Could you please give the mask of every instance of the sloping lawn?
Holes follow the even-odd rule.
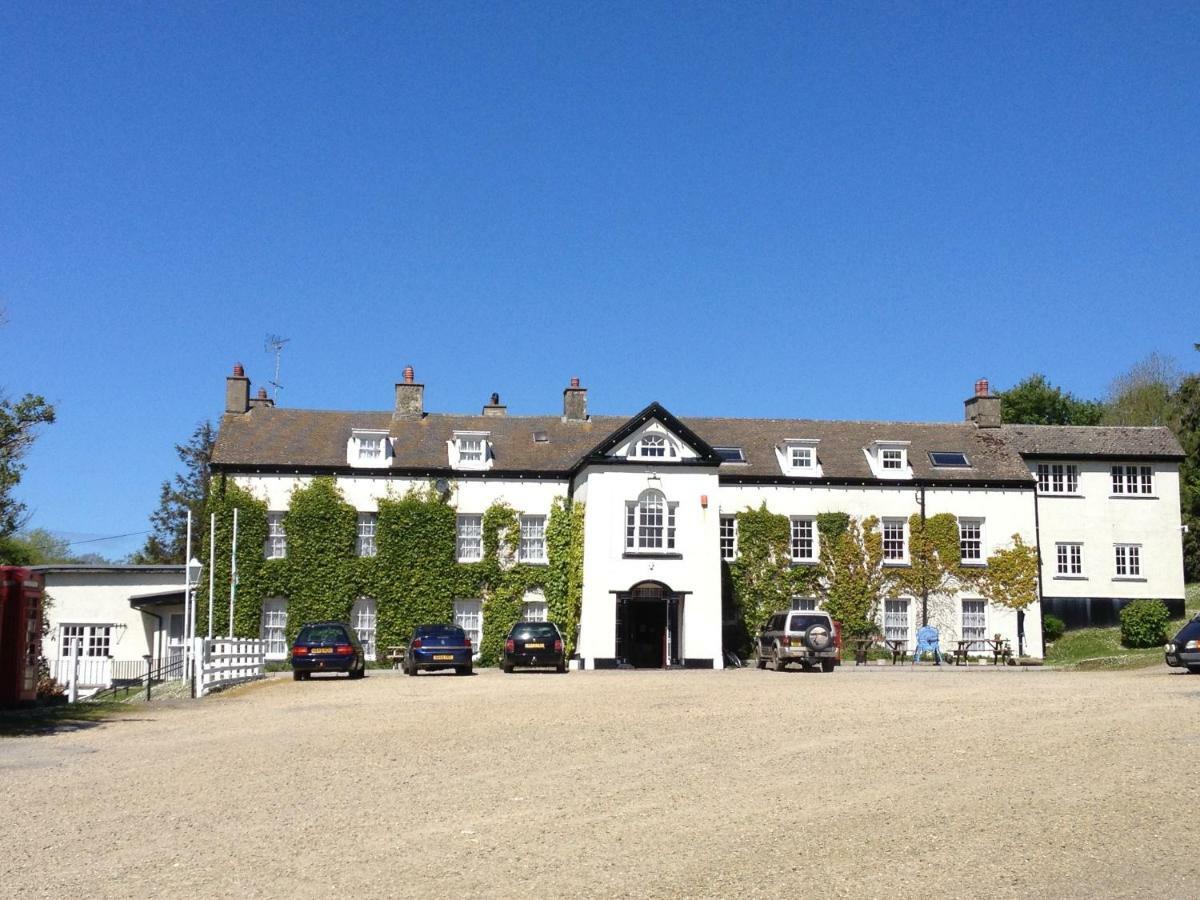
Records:
[[[1121,645],[1119,627],[1070,630],[1047,649],[1045,664],[1061,668],[1087,670],[1143,668],[1161,663],[1163,659],[1162,647],[1131,649]],[[1186,586],[1186,613],[1188,617],[1200,611],[1200,583]],[[1175,619],[1167,626],[1168,638],[1174,635],[1186,620]]]

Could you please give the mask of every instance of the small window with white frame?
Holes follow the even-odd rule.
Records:
[[[1079,491],[1079,466],[1072,464],[1050,463],[1038,463],[1037,468],[1037,489],[1039,494],[1060,494],[1077,495]]]
[[[483,601],[478,599],[454,600],[454,624],[465,632],[472,645],[473,656],[479,656],[482,637],[483,611]]]
[[[964,564],[975,564],[979,565],[984,563],[983,546],[983,520],[978,518],[960,518],[958,522],[960,535],[960,561]]]
[[[666,435],[656,432],[647,432],[640,437],[633,447],[632,456],[639,459],[657,459],[661,460],[677,458],[678,454],[677,446]]]
[[[811,517],[792,517],[790,521],[790,535],[791,555],[792,561],[803,562],[814,562],[817,558],[817,543],[815,519]]]
[[[352,466],[369,468],[387,466],[389,457],[389,436],[387,430],[375,429],[353,428],[348,447],[348,461]]]
[[[547,558],[546,553],[545,528],[546,517],[539,515],[520,515],[520,541],[518,551],[518,561],[529,563],[545,563]]]
[[[375,557],[377,552],[376,540],[377,520],[377,513],[369,512],[358,512],[357,517],[357,556],[362,557]]]
[[[737,558],[737,518],[733,515],[721,515],[719,523],[719,530],[721,560],[731,561]]]
[[[885,562],[900,563],[906,560],[907,556],[905,537],[906,524],[903,518],[886,518],[881,521],[883,558]]]
[[[282,659],[286,657],[288,649],[286,637],[287,615],[288,601],[284,598],[277,597],[264,600],[262,605],[261,622],[261,636],[265,643],[265,654],[268,659]]]
[[[458,515],[456,523],[457,529],[457,559],[461,562],[475,562],[483,559],[482,530],[482,515]]]
[[[1083,573],[1082,568],[1082,543],[1056,543],[1056,572],[1058,576],[1067,577],[1081,577]]]
[[[792,598],[791,603],[791,607],[792,611],[814,612],[818,610],[819,603],[817,599],[813,597],[807,597],[797,596]]]
[[[985,642],[987,638],[986,603],[980,599],[962,599],[962,619],[961,640],[972,642],[968,647],[969,651],[987,650],[987,646]]]
[[[548,604],[543,594],[539,591],[528,591],[525,596],[522,603],[521,619],[525,621],[531,621],[544,622],[549,620]]]
[[[267,524],[268,532],[264,547],[264,555],[266,559],[281,559],[286,557],[287,547],[286,531],[284,525],[284,519],[285,513],[281,511],[269,511],[267,515]]]
[[[779,449],[781,466],[784,473],[792,476],[811,477],[819,477],[821,473],[818,451],[819,439],[789,439],[784,441]]]
[[[1141,546],[1137,544],[1114,544],[1115,564],[1115,575],[1120,578],[1137,578],[1142,576],[1141,557]]]
[[[354,602],[351,612],[351,624],[354,629],[359,640],[363,647],[365,659],[372,661],[376,659],[377,604],[373,598],[363,597]]]
[[[884,606],[884,636],[886,640],[897,641],[907,641],[909,637],[909,600],[902,598],[885,599]]]
[[[877,440],[864,449],[869,466],[876,477],[883,479],[905,479],[911,477],[911,471],[908,462],[909,441],[889,440]]]
[[[481,469],[490,468],[492,460],[490,437],[490,432],[470,431],[455,431],[453,439],[450,443],[450,462],[453,467],[464,469]]]
[[[1112,485],[1112,496],[1153,496],[1153,468],[1148,465],[1113,465],[1111,469]]]

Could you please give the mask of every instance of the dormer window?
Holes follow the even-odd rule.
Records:
[[[354,428],[346,450],[348,464],[354,467],[387,467],[390,454],[389,437],[386,430]]]
[[[784,474],[796,476],[813,477],[821,475],[817,446],[820,440],[814,439],[787,439],[777,449],[781,469]]]
[[[912,477],[907,456],[910,441],[877,440],[863,450],[874,476],[883,479],[906,479]]]
[[[490,468],[492,463],[490,432],[478,432],[456,431],[449,446],[450,465],[455,468],[474,469]]]
[[[632,456],[641,459],[660,459],[675,458],[679,455],[676,446],[663,434],[651,432],[643,435],[636,443],[633,448]]]

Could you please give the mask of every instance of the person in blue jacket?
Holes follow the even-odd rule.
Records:
[[[925,651],[931,651],[936,665],[941,665],[942,657],[940,651],[938,630],[931,625],[927,624],[918,630],[916,637],[917,641],[916,647],[912,655],[912,663],[916,664]]]

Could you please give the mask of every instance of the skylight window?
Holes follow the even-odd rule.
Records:
[[[714,450],[723,462],[745,462],[745,457],[742,448],[738,447],[715,447]]]
[[[940,451],[929,451],[929,457],[932,465],[939,468],[948,467],[971,467],[965,453],[960,452]]]

